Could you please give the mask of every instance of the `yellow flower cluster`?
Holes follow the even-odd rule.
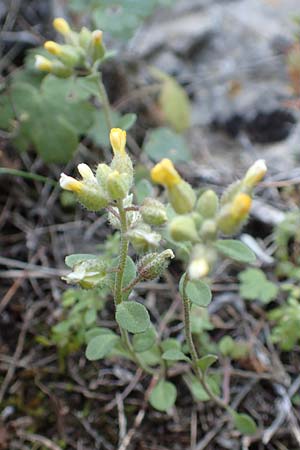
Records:
[[[55,58],[51,59],[46,58],[38,54],[36,57],[35,67],[41,71],[49,72],[59,77],[65,78],[70,76],[74,71],[78,67],[90,68],[92,70],[94,63],[102,60],[105,54],[105,49],[102,40],[102,30],[91,31],[83,27],[79,33],[73,31],[65,19],[61,18],[56,18],[53,22],[54,29],[63,36],[65,43],[59,44],[53,41],[45,41],[44,48]]]
[[[117,128],[113,128],[110,133],[110,140],[113,148],[114,156],[110,166],[105,164],[99,164],[95,175],[88,165],[84,164],[79,164],[77,168],[83,180],[78,180],[63,173],[60,175],[60,184],[63,189],[71,191],[75,193],[79,201],[88,209],[93,211],[97,211],[108,205],[110,201],[121,199],[127,196],[132,184],[133,178],[133,171],[131,161],[125,150],[126,142],[126,131]]]

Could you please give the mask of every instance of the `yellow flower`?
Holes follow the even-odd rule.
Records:
[[[103,34],[101,30],[95,30],[94,32],[93,30],[92,37],[93,43],[98,45],[102,44],[102,40]]]
[[[62,54],[62,50],[60,45],[53,41],[46,41],[44,44],[44,48],[50,53],[53,55],[58,56]]]
[[[95,176],[93,173],[93,172],[87,164],[82,163],[78,165],[77,168],[80,174],[84,181],[85,180],[92,180],[96,181]]]
[[[119,155],[125,156],[126,152],[125,150],[126,142],[126,131],[119,128],[112,128],[110,132],[110,142],[113,149],[114,154],[121,154]]]
[[[151,171],[151,177],[154,182],[161,184],[169,188],[177,184],[182,180],[180,176],[176,170],[171,160],[165,158],[159,163],[154,166]]]
[[[53,65],[51,61],[43,56],[39,55],[36,55],[35,58],[35,68],[42,71],[51,72]]]
[[[65,36],[70,33],[71,30],[69,25],[65,19],[61,18],[55,18],[53,22],[53,27],[54,27],[56,31]]]
[[[63,173],[61,173],[59,182],[62,189],[68,190],[78,194],[84,191],[84,184],[80,181],[79,181],[74,178],[67,175]]]
[[[233,217],[237,220],[243,220],[248,214],[250,210],[252,202],[252,200],[250,196],[246,194],[242,193],[238,194],[237,194],[233,200],[231,207],[231,213]]]
[[[267,171],[267,167],[265,161],[261,159],[255,162],[248,170],[245,176],[243,181],[245,186],[252,188],[256,186],[264,177]]]

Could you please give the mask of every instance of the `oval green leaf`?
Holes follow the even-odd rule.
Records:
[[[92,254],[72,254],[70,255],[65,257],[65,264],[70,268],[72,268],[77,264],[81,262],[93,259],[97,259],[97,256],[96,256]]]
[[[186,293],[190,301],[194,304],[200,307],[207,307],[210,303],[212,299],[212,294],[210,289],[208,285],[202,281],[198,280],[188,281],[186,288]],[[186,275],[185,273],[180,280],[179,289],[182,296],[183,294],[183,284],[184,278]]]
[[[255,263],[256,257],[254,253],[248,246],[241,242],[236,240],[230,239],[224,240],[218,240],[215,244],[217,250],[225,256],[236,261],[244,263]]]
[[[110,333],[108,334],[104,334],[93,337],[88,344],[86,351],[86,358],[91,361],[99,360],[106,356],[114,347],[119,339],[119,336]]]
[[[151,324],[149,314],[145,306],[139,303],[131,301],[125,301],[117,306],[116,311],[116,320],[121,327],[132,333],[142,333],[148,329]]]
[[[257,426],[255,422],[249,415],[242,413],[238,413],[234,411],[233,410],[232,415],[235,427],[239,430],[241,434],[248,435],[254,435],[257,431]]]
[[[174,349],[170,349],[166,351],[165,351],[162,356],[163,359],[173,361],[181,361],[179,360],[189,361],[189,359],[184,353],[179,350]]]
[[[164,412],[169,410],[175,404],[177,393],[175,385],[170,382],[161,379],[151,392],[149,399],[150,403],[156,410]]]
[[[154,328],[153,327],[149,327],[149,329],[142,333],[136,334],[133,337],[132,343],[133,345],[134,350],[139,353],[139,352],[143,352],[148,350],[153,346],[156,341],[156,333]]]
[[[203,357],[199,359],[198,358],[197,364],[200,369],[201,369],[202,373],[205,373],[210,366],[215,363],[218,359],[219,358],[215,355],[209,354]]]

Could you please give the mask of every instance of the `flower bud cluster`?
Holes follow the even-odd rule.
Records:
[[[167,215],[165,206],[157,200],[150,198],[145,198],[140,208],[133,205],[133,195],[131,194],[123,200],[123,205],[127,212],[126,216],[127,220],[127,236],[137,253],[145,253],[151,251],[159,246],[161,239],[161,234],[158,232],[152,229],[152,227],[159,227],[165,223],[167,219]],[[118,212],[115,206],[109,214],[109,221],[114,228],[120,229],[121,224],[117,214]]]
[[[104,164],[99,164],[95,175],[87,164],[78,164],[78,170],[83,180],[77,180],[62,173],[60,179],[60,184],[63,189],[74,192],[79,202],[90,211],[99,211],[115,201],[126,198],[128,195],[133,183],[133,169],[131,161],[125,150],[126,140],[126,132],[120,129],[112,129],[110,133],[110,138],[114,152],[114,156],[110,165]],[[118,135],[123,139],[116,145],[115,140]]]
[[[196,195],[191,186],[181,178],[170,160],[164,159],[154,167],[151,172],[152,179],[166,188],[171,206],[177,214],[171,220],[168,227],[170,237],[173,241],[188,243],[192,249],[188,272],[190,279],[198,279],[207,275],[216,260],[217,255],[214,244],[220,234],[229,236],[237,233],[248,217],[251,206],[253,191],[255,187],[263,178],[267,170],[265,163],[262,159],[255,162],[246,173],[243,179],[229,186],[220,200],[215,192],[211,189],[204,191],[196,200]]]
[[[50,73],[62,78],[66,78],[72,75],[75,68],[91,68],[97,62],[101,61],[105,56],[105,48],[102,41],[102,31],[96,30],[92,32],[84,27],[78,33],[72,30],[66,20],[62,18],[56,18],[53,22],[53,27],[63,38],[65,44],[60,44],[54,41],[46,41],[44,45],[45,49],[49,54],[50,59],[37,54],[35,65],[38,70]]]

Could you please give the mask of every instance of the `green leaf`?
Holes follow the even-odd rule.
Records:
[[[135,123],[137,119],[137,115],[133,113],[129,113],[120,117],[119,121],[118,119],[117,127],[118,127],[124,130],[129,130]]]
[[[176,401],[177,393],[175,385],[170,382],[166,381],[162,379],[157,384],[152,391],[149,398],[150,403],[152,407],[159,411],[165,412],[172,408]]]
[[[192,375],[188,375],[184,377],[184,379],[192,394],[195,399],[195,400],[204,402],[210,400],[209,396],[206,392],[202,385],[199,381],[196,376]],[[220,393],[220,389],[216,377],[211,376],[207,376],[206,379],[207,384],[208,384],[212,391],[215,395],[219,395]]]
[[[186,294],[190,301],[194,304],[201,307],[207,307],[210,303],[212,299],[212,294],[210,288],[203,282],[199,280],[195,280],[191,281],[188,281],[186,287]],[[185,273],[181,278],[179,285],[179,289],[182,296],[183,296],[183,286],[184,278],[186,275]]]
[[[241,434],[248,435],[254,435],[257,431],[257,426],[255,422],[249,415],[242,413],[238,413],[234,411],[231,412],[235,426]]]
[[[69,268],[73,269],[74,266],[79,263],[84,261],[93,259],[97,259],[97,257],[95,255],[91,254],[73,254],[65,257],[65,263]]]
[[[256,257],[254,253],[248,246],[241,242],[236,240],[230,239],[224,240],[218,240],[215,244],[218,251],[224,255],[236,261],[244,263],[255,263]]]
[[[107,126],[105,118],[104,110],[96,110],[93,112],[92,125],[88,131],[88,135],[91,140],[97,145],[103,147],[101,146],[107,147],[110,145],[109,136],[110,131]],[[118,122],[120,118],[120,114],[112,110],[111,118],[113,127],[117,127]]]
[[[28,82],[16,81],[11,85],[11,102],[17,118],[19,121],[19,133],[14,141],[20,150],[26,150],[30,144],[34,144],[36,150],[46,162],[67,162],[77,148],[80,135],[85,133],[92,123],[92,113],[94,109],[92,105],[84,99],[87,97],[78,95],[79,89],[74,89],[74,79],[60,79],[49,74],[45,76],[40,86],[30,85]],[[72,92],[78,93],[74,96]]]
[[[53,162],[62,163],[70,160],[79,143],[78,136],[76,128],[72,125],[60,114],[53,111],[53,116],[48,113],[42,112],[39,119],[35,125],[32,137],[32,141],[34,144],[38,153],[44,161],[48,163]]]
[[[133,260],[128,256],[127,255],[126,261],[123,278],[123,287],[125,287],[128,285],[135,279],[136,275],[136,266]]]
[[[149,326],[149,329],[142,333],[136,334],[133,337],[132,343],[133,345],[134,350],[139,353],[140,352],[144,352],[148,350],[155,344],[156,340],[156,333],[154,327]]]
[[[111,330],[107,328],[101,327],[95,327],[85,332],[85,341],[87,345],[91,340],[92,338],[105,334],[110,334],[115,335],[115,333]]]
[[[171,349],[177,350],[180,351],[181,349],[181,345],[179,341],[177,339],[173,338],[166,338],[161,344],[162,351],[165,352]]]
[[[181,133],[190,127],[190,119],[191,111],[189,99],[185,91],[177,81],[176,79],[155,68],[151,68],[151,72],[155,78],[163,82],[158,100],[166,120],[176,132]]]
[[[91,325],[96,321],[97,317],[97,311],[94,309],[90,309],[85,313],[84,318],[84,320],[85,324],[89,326]]]
[[[145,331],[149,328],[151,324],[149,314],[145,306],[139,303],[132,301],[126,301],[116,306],[116,319],[119,325],[123,328],[132,333],[141,333]]]
[[[218,358],[216,355],[208,354],[197,360],[197,364],[203,374],[206,372],[209,367],[215,363],[218,359]]]
[[[239,274],[239,278],[240,282],[239,288],[241,297],[247,300],[259,300],[266,304],[275,299],[278,293],[278,286],[267,279],[263,271],[259,269],[255,268],[249,268]]]
[[[161,363],[161,353],[159,348],[158,345],[154,344],[151,348],[143,352],[139,352],[139,359],[140,359],[142,363],[152,366],[155,366]]]
[[[137,200],[138,204],[141,204],[146,197],[150,197],[153,196],[153,187],[151,183],[146,179],[141,179],[136,185],[135,187]]]
[[[133,260],[128,256],[127,255],[126,261],[123,278],[122,288],[123,286],[123,288],[130,284],[136,277],[136,266]],[[114,289],[116,273],[112,273],[108,276],[108,280],[111,290],[113,290]],[[114,259],[111,265],[112,268],[117,268],[119,263],[119,258],[115,258],[117,259]],[[123,294],[123,298],[125,301],[128,297],[130,293],[130,291],[126,294],[127,295]]]
[[[143,145],[143,149],[145,152],[153,161],[158,162],[163,158],[167,158],[171,159],[174,163],[180,161],[186,161],[190,160],[190,154],[186,144],[182,136],[177,134],[168,128],[162,127],[151,131],[147,134],[147,138]]]
[[[165,351],[162,356],[163,359],[173,361],[178,361],[182,360],[186,361],[190,361],[190,359],[182,352],[178,350],[174,349],[170,349],[166,351]]]
[[[87,346],[86,353],[86,358],[91,361],[99,360],[106,356],[114,347],[119,339],[119,336],[109,333],[107,334],[103,334],[93,337],[89,342]]]
[[[234,341],[231,336],[224,336],[219,342],[219,348],[222,355],[226,356],[230,356],[233,350],[235,344]]]

